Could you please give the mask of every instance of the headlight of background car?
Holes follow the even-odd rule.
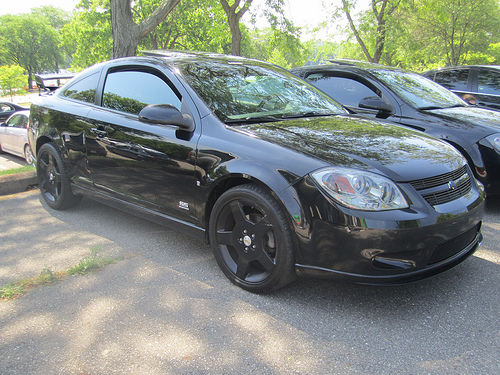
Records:
[[[368,172],[344,168],[330,168],[320,170],[311,174],[322,190],[339,203],[350,208],[362,210],[377,211],[401,209],[409,207],[403,195],[395,183],[384,177]]]
[[[497,153],[500,153],[500,134],[494,134],[487,137],[486,138],[488,141],[493,147]]]

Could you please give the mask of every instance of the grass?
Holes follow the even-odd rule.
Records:
[[[0,171],[0,176],[7,175],[15,174],[23,172],[34,171],[37,169],[33,166],[31,165],[27,165],[22,167],[5,170]]]
[[[27,279],[22,279],[8,284],[0,288],[0,300],[5,301],[17,298],[24,295],[29,291],[37,287],[56,283],[61,280],[70,275],[82,275],[99,270],[110,264],[114,263],[122,258],[101,257],[99,253],[102,249],[102,246],[90,248],[90,255],[80,260],[78,264],[65,271],[54,272],[47,267],[42,270],[39,276]]]

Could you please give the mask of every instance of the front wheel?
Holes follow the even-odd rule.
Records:
[[[246,290],[257,293],[269,292],[281,288],[295,279],[293,242],[291,236],[291,230],[283,210],[275,199],[267,192],[255,185],[248,184],[235,187],[224,193],[215,204],[210,219],[209,228],[210,240],[214,255],[221,269],[232,282]]]
[[[37,160],[37,174],[39,186],[42,196],[48,205],[52,208],[58,210],[62,210],[76,205],[80,202],[81,197],[73,194],[71,190],[70,180],[64,166],[61,155],[54,143],[47,143],[42,145],[38,153]]]

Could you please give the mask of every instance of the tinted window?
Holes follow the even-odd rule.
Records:
[[[484,70],[484,69],[479,71],[478,84],[478,92],[481,93],[487,94],[500,95],[500,71]]]
[[[248,119],[263,116],[272,116],[279,118],[283,116],[300,114],[312,112],[318,114],[346,113],[341,106],[320,92],[309,84],[299,79],[288,72],[271,66],[249,65],[239,63],[205,62],[207,63],[196,62],[196,64],[188,63],[183,66],[183,74],[188,82],[211,109],[222,121]]]
[[[26,127],[28,118],[26,116],[19,114],[15,115],[14,115],[8,120],[7,125],[10,127],[24,128]]]
[[[458,70],[448,70],[440,72],[436,72],[435,81],[447,88],[451,90],[463,91],[467,91],[467,82],[469,73],[469,69],[462,69]]]
[[[99,76],[99,71],[74,83],[63,90],[62,96],[90,103],[94,103],[95,99],[95,93],[98,82]]]
[[[465,102],[450,91],[439,85],[435,82],[415,73],[386,69],[374,69],[369,71],[376,76],[409,104],[419,109],[431,109],[446,108],[454,106],[466,106]]]
[[[7,112],[12,110],[12,109],[9,105],[5,104],[0,104],[0,112]]]
[[[378,95],[374,91],[359,81],[344,77],[336,77],[326,76],[322,74],[311,74],[306,78],[316,86],[325,92],[340,103],[351,106],[357,107],[362,98]]]
[[[156,75],[149,72],[139,71],[119,71],[108,74],[106,79],[103,98],[103,106],[109,108],[133,114],[138,114],[145,106],[153,104],[171,104],[180,110],[181,106],[181,101],[177,95],[163,79]]]

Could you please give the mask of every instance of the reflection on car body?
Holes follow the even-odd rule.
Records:
[[[209,243],[224,274],[234,283],[251,292],[268,292],[287,285],[298,275],[332,276],[367,284],[392,284],[420,279],[448,269],[463,261],[477,249],[481,240],[481,221],[484,214],[484,191],[473,175],[464,158],[450,145],[417,132],[351,116],[337,103],[307,83],[284,70],[267,63],[235,57],[210,54],[151,51],[146,56],[112,60],[87,69],[51,96],[43,97],[31,107],[29,139],[37,154],[37,170],[41,194],[51,208],[63,209],[77,204],[83,195],[186,232]]]
[[[491,111],[469,105],[448,90],[432,81],[415,73],[396,68],[381,65],[349,60],[334,60],[331,64],[303,67],[292,70],[295,74],[307,80],[344,105],[350,112],[367,118],[378,119],[386,123],[393,123],[424,132],[448,142],[459,150],[467,159],[475,175],[484,184],[488,195],[500,195],[500,112]],[[351,89],[347,90],[345,85],[349,85]]]

